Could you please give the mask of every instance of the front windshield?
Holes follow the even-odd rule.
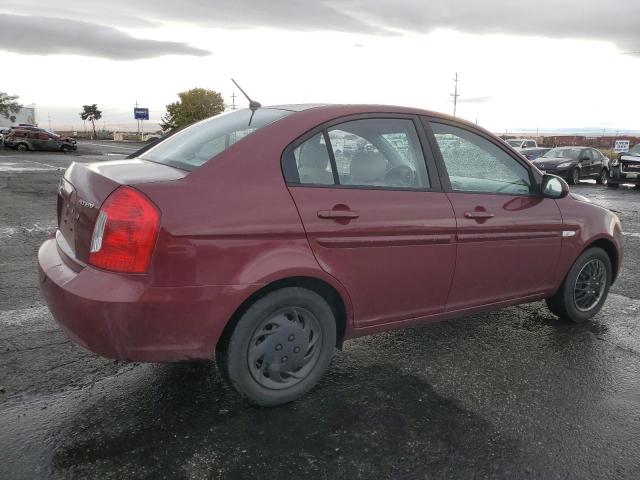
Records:
[[[507,142],[510,146],[514,147],[518,147],[522,145],[522,140],[508,140]]]
[[[580,153],[581,149],[577,148],[554,148],[542,156],[545,158],[564,158],[571,159],[575,160],[579,158]]]
[[[200,166],[251,133],[292,113],[292,111],[272,108],[260,108],[253,115],[250,109],[244,109],[212,117],[192,125],[170,136],[153,147],[141,154],[138,158],[189,170]]]

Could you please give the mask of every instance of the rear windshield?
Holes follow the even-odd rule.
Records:
[[[141,154],[138,158],[189,170],[193,170],[222,152],[238,141],[257,130],[292,113],[291,111],[271,108],[259,108],[253,115],[250,109],[244,109],[212,117],[190,126],[170,136],[153,147]]]

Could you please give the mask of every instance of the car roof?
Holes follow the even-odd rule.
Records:
[[[288,104],[264,106],[263,108],[286,110],[294,112],[302,112],[310,110],[321,111],[328,116],[333,116],[338,117],[342,116],[373,113],[417,115],[433,117],[434,118],[458,123],[484,131],[488,131],[476,124],[463,119],[446,114],[425,109],[403,106],[379,104],[338,104],[316,103],[308,103],[304,104]]]

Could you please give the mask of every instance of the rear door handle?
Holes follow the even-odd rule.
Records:
[[[359,218],[359,214],[355,212],[348,210],[321,210],[317,212],[317,217],[325,219],[355,219]]]
[[[478,211],[475,211],[471,212],[465,212],[464,214],[465,218],[474,219],[488,219],[494,217],[494,214],[488,212]]]

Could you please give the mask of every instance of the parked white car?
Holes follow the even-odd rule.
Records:
[[[520,138],[516,139],[509,139],[505,141],[516,150],[520,150],[524,148],[537,148],[537,142],[534,140]]]

